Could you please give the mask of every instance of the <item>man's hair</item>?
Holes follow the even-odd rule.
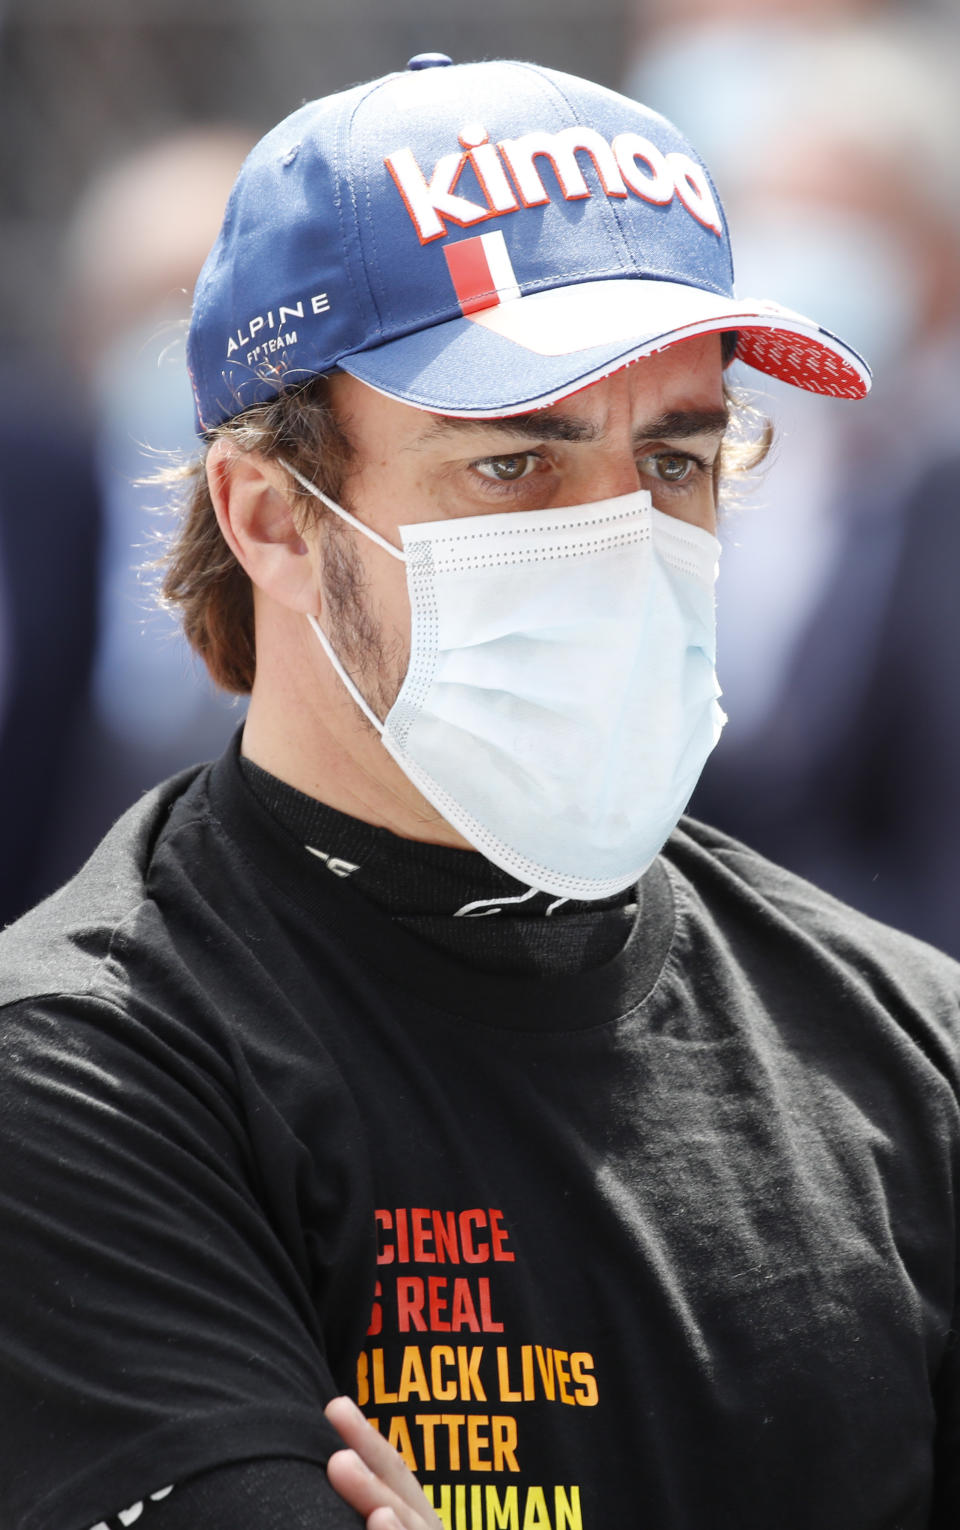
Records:
[[[178,526],[163,561],[162,600],[179,609],[186,638],[206,665],[215,683],[227,691],[246,695],[252,688],[256,667],[252,583],[221,534],[207,482],[204,454],[190,465],[159,476],[180,486],[181,510]],[[354,455],[351,444],[331,405],[328,378],[321,376],[266,403],[251,407],[207,434],[206,445],[225,437],[238,452],[254,451],[268,459],[284,459],[336,502],[341,502],[343,483]],[[718,491],[758,466],[769,450],[773,430],[758,410],[724,386],[732,420],[720,456],[716,478]],[[301,531],[330,513],[292,478],[289,488]],[[724,334],[724,361],[730,360],[737,336]]]

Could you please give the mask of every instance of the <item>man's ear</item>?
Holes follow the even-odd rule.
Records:
[[[321,605],[315,566],[307,544],[297,527],[287,487],[287,476],[279,465],[255,452],[241,451],[222,437],[211,445],[206,460],[206,471],[211,497],[223,537],[255,586],[278,603],[294,611],[317,613]]]

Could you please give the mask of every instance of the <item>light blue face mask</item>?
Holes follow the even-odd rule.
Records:
[[[483,515],[401,527],[402,552],[334,503],[290,467],[291,476],[356,529],[405,563],[412,621],[408,674],[385,720],[378,719],[343,667],[315,616],[307,618],[348,691],[379,733],[383,744],[424,797],[488,859],[526,884],[562,898],[597,899],[630,886],[653,861],[681,815],[724,722],[715,672],[714,590],[719,544],[708,532],[657,512],[645,490],[580,507]]]

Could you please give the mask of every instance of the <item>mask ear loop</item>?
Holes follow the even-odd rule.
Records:
[[[351,697],[380,735],[384,733],[384,726],[368,704],[340,661],[317,619],[311,612],[306,617],[332,665]]]
[[[359,520],[329,497],[283,458],[278,457],[277,461],[292,478],[344,521],[372,541],[376,543],[397,560],[406,563],[406,554]],[[383,724],[370,707],[338,658],[327,636],[315,615],[308,613],[307,619],[333,667],[351,697],[381,736],[384,730]]]
[[[397,560],[406,562],[406,554],[378,533],[367,526],[330,498],[295,468],[278,456],[277,461],[304,489],[319,500],[343,520],[370,540],[377,544]]]

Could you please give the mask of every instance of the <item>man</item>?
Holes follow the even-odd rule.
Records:
[[[252,695],[242,739],[218,764],[170,781],[123,819],[75,882],[5,936],[3,1516],[12,1528],[57,1530],[141,1521],[157,1530],[335,1526],[532,1530],[611,1527],[861,1530],[952,1523],[960,1504],[953,1171],[958,1145],[955,967],[945,958],[864,920],[698,824],[676,822],[721,724],[713,662],[714,526],[729,356],[841,397],[863,395],[869,374],[842,342],[773,304],[734,298],[726,226],[706,171],[670,124],[606,90],[526,64],[455,65],[428,55],[402,73],[305,107],[266,137],[244,166],[196,294],[189,355],[206,455],[166,578],[192,640],[221,684]]]

